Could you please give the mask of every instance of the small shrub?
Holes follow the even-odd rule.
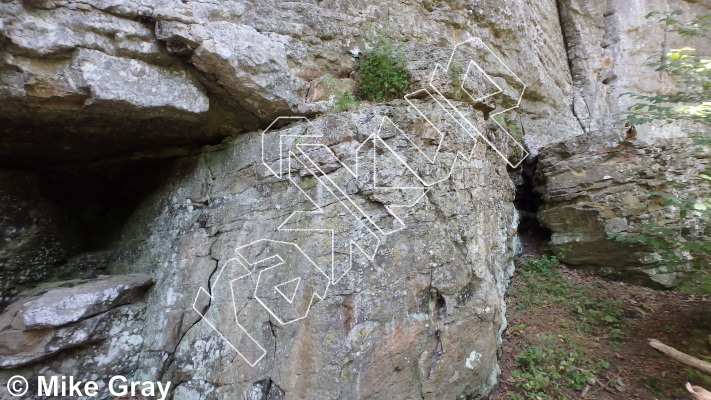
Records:
[[[409,84],[409,77],[405,68],[406,60],[399,47],[390,40],[383,37],[376,37],[371,47],[359,56],[357,64],[358,89],[362,97],[373,102],[382,102],[396,98],[405,94]]]
[[[338,112],[346,111],[351,110],[357,108],[360,103],[355,97],[352,91],[343,91],[336,95],[333,102],[332,109]]]
[[[514,121],[508,121],[506,125],[506,126],[508,130],[511,134],[519,143],[523,143],[523,140],[521,131],[518,126]]]
[[[585,357],[582,349],[576,346],[565,345],[554,339],[549,337],[540,345],[529,346],[515,357],[518,368],[512,372],[512,376],[517,378],[517,387],[523,390],[525,399],[569,399],[562,390],[561,384],[577,390],[582,389],[594,379],[595,373],[589,368],[598,366],[599,362],[593,363]]]
[[[521,130],[516,122],[512,120],[505,121],[501,115],[495,115],[491,118],[501,127],[497,129],[502,129],[506,130],[517,143],[521,145],[524,145],[523,135]],[[521,147],[511,144],[509,150],[508,162],[514,164],[523,157],[523,152]]]
[[[323,80],[326,93],[331,104],[328,111],[337,112],[348,111],[358,107],[360,103],[355,97],[355,96],[348,86],[340,82],[330,75],[326,75]]]
[[[508,131],[519,143],[523,144],[523,138],[521,130],[516,122],[512,120],[505,121],[501,115],[496,115],[492,117],[501,127],[505,127]]]

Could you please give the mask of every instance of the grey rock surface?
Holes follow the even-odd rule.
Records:
[[[519,110],[506,118],[518,127],[533,155],[545,145],[616,124],[632,99],[619,96],[626,92],[667,90],[675,84],[644,65],[653,57],[671,48],[689,46],[705,50],[702,43],[665,32],[663,25],[643,16],[654,10],[682,9],[688,16],[709,13],[706,3],[658,0],[643,3],[626,0],[603,3],[585,0],[545,1],[523,7],[513,3],[483,1],[475,6],[461,1],[398,3],[367,1],[318,4],[271,1],[231,1],[220,3],[189,1],[101,1],[90,6],[70,1],[23,2],[16,0],[0,4],[3,38],[0,66],[1,117],[11,146],[0,147],[0,154],[16,165],[24,161],[12,157],[13,149],[33,143],[36,152],[23,151],[45,162],[75,160],[80,152],[107,155],[193,143],[216,142],[228,135],[265,127],[277,115],[324,110],[308,100],[312,83],[326,74],[346,78],[354,69],[357,55],[367,49],[367,36],[380,31],[403,43],[415,90],[428,79],[434,63],[445,63],[450,47],[471,37],[481,37],[528,87]],[[136,78],[124,86],[119,74],[105,82],[103,95],[110,100],[102,119],[77,119],[76,110],[90,111],[93,103],[87,89],[73,84],[66,72],[70,60],[85,48],[114,58],[113,66],[124,65],[153,72],[153,80],[140,81],[155,89],[146,91]],[[122,117],[127,113],[147,113],[154,108],[129,107],[151,102],[157,88],[182,88],[173,96],[160,94],[162,111],[156,119],[133,125]],[[639,138],[646,140],[680,133],[681,125],[643,128]],[[85,151],[61,152],[62,145],[85,141],[86,125],[96,126],[93,143],[84,145]],[[205,116],[206,100],[201,95],[183,96],[187,91],[205,92],[210,102],[210,117]],[[59,146],[47,143],[46,137],[66,137]],[[41,129],[51,136],[37,134]]]
[[[678,271],[658,266],[658,259],[653,248],[606,239],[609,232],[629,235],[642,234],[644,224],[655,222],[681,232],[680,224],[686,227],[687,235],[693,235],[698,226],[689,225],[689,221],[676,221],[670,206],[662,206],[663,199],[653,196],[652,192],[673,190],[669,182],[685,183],[708,168],[710,154],[701,146],[694,146],[689,138],[681,138],[658,140],[653,146],[635,138],[625,138],[620,130],[607,130],[593,136],[585,136],[551,146],[540,152],[537,172],[538,189],[546,204],[540,212],[540,222],[552,231],[550,246],[555,252],[563,252],[563,261],[570,264],[589,267],[598,273],[633,282],[660,287],[670,287]],[[695,193],[684,191],[676,193],[682,198]]]
[[[708,2],[653,0],[641,2],[632,0],[619,0],[608,2],[585,0],[562,0],[559,4],[562,31],[566,41],[573,85],[573,90],[571,107],[583,130],[590,133],[620,125],[621,113],[637,102],[624,93],[661,93],[680,88],[668,74],[661,74],[646,64],[658,60],[672,49],[687,47],[696,48],[699,54],[706,54],[710,51],[708,41],[671,32],[664,22],[660,22],[660,16],[645,18],[651,12],[683,11],[678,19],[684,21],[710,13],[711,7]],[[688,131],[688,125],[680,121],[672,124],[646,124],[639,128],[639,139],[651,144],[658,138],[683,136],[683,132]]]
[[[382,238],[373,262],[360,259],[299,322],[283,325],[258,304],[249,288],[235,286],[236,275],[228,273],[219,281],[217,271],[235,256],[235,247],[263,238],[296,242],[316,261],[328,255],[328,243],[303,234],[277,232],[277,228],[294,210],[309,210],[310,204],[296,186],[271,176],[259,159],[262,144],[259,132],[244,135],[229,143],[205,150],[202,155],[176,160],[164,173],[167,180],[135,210],[115,244],[107,270],[117,274],[148,272],[157,279],[146,300],[145,307],[125,306],[51,330],[57,346],[46,347],[47,335],[31,341],[25,331],[13,333],[14,347],[73,348],[71,357],[55,356],[33,365],[38,358],[15,358],[12,371],[0,372],[0,381],[16,373],[32,376],[48,370],[106,383],[110,377],[122,371],[135,379],[172,381],[173,398],[285,398],[352,398],[357,399],[483,397],[494,387],[498,375],[497,350],[505,323],[503,296],[513,265],[516,214],[512,204],[513,186],[506,172],[506,162],[484,143],[461,135],[432,100],[414,100],[418,107],[440,123],[451,139],[442,144],[440,161],[431,166],[415,164],[433,178],[445,177],[456,152],[467,147],[473,151],[471,160],[458,162],[450,178],[432,187],[420,204],[401,214],[407,229]],[[431,126],[404,101],[316,119],[313,124],[324,133],[323,141],[347,164],[353,163],[358,145],[378,129],[385,115],[406,132],[414,132],[417,143],[435,133]],[[239,319],[268,352],[253,368],[209,325],[235,328],[231,286],[238,290]],[[388,221],[383,206],[399,200],[396,194],[374,190],[366,181],[346,186],[348,193],[378,221]],[[311,154],[335,182],[345,178],[344,168],[318,152]],[[326,213],[346,225],[341,235],[359,237],[364,231],[347,225],[336,204],[325,205]],[[209,288],[214,298],[207,304],[197,304],[207,317],[203,320],[193,307],[200,288]],[[392,146],[407,154],[414,155],[411,143],[389,133],[384,135]],[[89,306],[72,313],[57,312],[64,323],[93,314]],[[390,165],[379,174],[384,182],[401,179],[402,169]],[[314,190],[315,177],[306,170],[296,174],[304,190]],[[301,132],[303,123],[270,134],[269,139],[286,132]],[[280,274],[306,273],[302,264],[292,265]],[[99,329],[104,317],[113,320],[108,337]],[[484,123],[476,111],[458,103],[473,120]],[[116,306],[115,295],[91,304]],[[277,163],[278,151],[266,154],[268,163]],[[432,141],[422,141],[426,151],[436,148]],[[40,333],[43,322],[33,320]],[[296,224],[313,223],[309,218]]]
[[[327,244],[308,235],[275,231],[291,212],[310,207],[295,186],[267,177],[266,167],[253,156],[260,153],[260,135],[250,133],[223,149],[206,152],[204,156],[177,162],[171,174],[183,177],[168,182],[139,209],[127,226],[116,260],[109,267],[112,271],[131,272],[151,268],[160,277],[148,301],[147,320],[156,321],[143,329],[144,346],[137,372],[139,376],[173,381],[176,398],[208,398],[243,397],[267,384],[286,398],[443,398],[486,395],[497,379],[496,350],[504,321],[502,295],[511,270],[512,242],[516,220],[511,202],[513,187],[506,174],[504,160],[482,143],[468,143],[462,139],[443,145],[443,160],[451,160],[453,150],[472,145],[476,154],[471,161],[460,163],[451,179],[435,186],[422,203],[404,216],[408,229],[383,238],[374,261],[357,264],[309,310],[307,318],[283,326],[250,296],[254,282],[243,287],[224,279],[217,281],[218,272],[235,254],[235,247],[265,238],[299,243],[315,261],[329,253]],[[354,149],[370,130],[376,130],[382,115],[399,115],[396,123],[406,131],[427,130],[421,117],[397,104],[330,116],[313,122],[326,136],[325,142],[347,163],[353,162]],[[267,349],[263,360],[251,368],[209,325],[227,327],[225,335],[231,338],[234,326],[231,290],[239,297],[239,322]],[[352,186],[352,195],[382,217],[381,202],[390,203],[392,199],[373,197],[368,190]],[[199,287],[212,288],[213,301],[196,306],[207,308],[204,321],[192,308]],[[335,180],[343,178],[344,169],[336,166],[327,174]],[[302,264],[291,264],[291,273],[306,274]],[[312,176],[301,173],[305,187],[315,184]],[[383,171],[385,181],[396,177],[397,169]],[[222,272],[233,279],[239,276],[239,270]],[[420,105],[436,114],[435,103]],[[356,228],[345,234],[359,236]],[[279,154],[268,154],[274,161]]]
[[[75,84],[79,89],[88,92],[88,97],[84,104],[86,113],[102,112],[106,113],[121,104],[125,112],[130,114],[132,119],[142,119],[167,114],[177,119],[183,115],[187,118],[197,118],[209,110],[209,101],[197,83],[185,71],[156,66],[137,60],[111,56],[96,50],[77,49],[68,70],[79,80]]]
[[[196,46],[188,61],[201,71],[215,77],[217,83],[235,103],[239,104],[251,113],[264,118],[274,118],[291,113],[298,105],[296,82],[292,76],[288,66],[286,54],[287,38],[277,34],[263,34],[249,26],[239,25],[225,21],[189,26],[179,25],[175,23],[161,24],[156,28],[161,34],[158,39],[165,39],[175,44],[177,36],[184,42],[186,47]]]
[[[36,282],[40,282],[52,276],[55,266],[79,250],[80,246],[76,228],[61,212],[60,208],[42,194],[39,178],[34,174],[25,172],[2,170],[0,174],[0,233],[3,239],[0,243],[0,308],[4,307],[10,299]]]
[[[121,305],[133,302],[147,286],[152,283],[152,278],[147,275],[137,275],[133,276],[124,276],[100,278],[93,282],[61,290],[50,290],[34,300],[24,301],[15,318],[21,318],[23,326],[29,329],[36,329],[60,326],[79,321],[93,315],[99,314]]]
[[[524,9],[511,4],[485,3],[474,9],[461,2],[446,2],[437,7],[426,4],[365,2],[322,4],[251,1],[217,3],[164,1],[159,3],[139,1],[101,2],[88,6],[82,3],[53,1],[27,3],[16,0],[0,4],[4,40],[0,61],[0,116],[6,140],[0,150],[0,159],[11,165],[24,165],[32,161],[64,162],[192,143],[216,142],[225,136],[264,127],[279,115],[324,111],[322,106],[308,101],[311,83],[327,74],[346,78],[354,69],[357,55],[366,49],[368,35],[381,31],[404,44],[414,90],[424,86],[436,62],[445,64],[453,45],[472,37],[481,37],[528,86],[520,117],[508,116],[527,131],[534,151],[552,135],[561,138],[575,134],[578,125],[569,110],[571,87],[554,1],[546,1]],[[92,89],[74,81],[72,63],[80,54],[93,54],[77,72],[91,70],[99,81],[102,73],[115,76]],[[114,69],[145,71],[147,76],[127,82]],[[562,110],[551,131],[546,110]],[[528,39],[543,43],[540,47],[522,47],[515,44]],[[139,122],[123,117],[130,113],[153,118]],[[209,99],[209,113],[205,114],[206,102],[197,92],[204,92]],[[93,109],[102,113],[101,118],[91,118]],[[14,156],[19,150],[32,158]],[[178,90],[174,95],[154,91]],[[392,15],[388,23],[383,15]]]
[[[267,269],[256,265],[248,279],[224,278],[242,272],[233,261],[236,247],[264,238],[300,243],[318,266],[325,261],[328,241],[308,241],[304,231],[276,232],[291,212],[310,208],[305,192],[323,202],[324,215],[306,214],[289,222],[292,230],[330,222],[342,236],[373,247],[373,238],[317,183],[322,175],[341,183],[347,195],[379,223],[393,222],[383,208],[408,198],[406,193],[380,191],[359,177],[349,177],[339,160],[352,166],[359,146],[388,117],[430,155],[440,137],[403,99],[383,105],[365,104],[355,112],[327,115],[326,75],[352,85],[358,56],[368,49],[368,36],[383,34],[402,44],[412,91],[427,87],[435,65],[446,63],[455,44],[478,36],[501,61],[478,59],[502,90],[504,100],[475,103],[458,93],[449,74],[440,74],[435,82],[500,150],[508,147],[482,118],[517,103],[515,75],[527,86],[519,108],[502,115],[502,124],[515,127],[531,154],[539,156],[539,186],[547,203],[539,217],[553,232],[552,249],[573,248],[564,261],[656,285],[667,285],[674,272],[657,270],[647,249],[632,249],[603,239],[609,229],[637,232],[641,223],[664,210],[645,204],[646,190],[669,178],[684,179],[706,161],[681,140],[654,142],[679,130],[639,127],[637,140],[622,140],[619,133],[607,130],[629,103],[618,95],[627,91],[666,90],[674,84],[644,68],[649,56],[663,53],[664,31],[643,18],[648,11],[680,8],[693,15],[708,12],[706,3],[676,0],[632,1],[544,0],[525,4],[509,1],[330,1],[326,2],[147,0],[100,0],[89,3],[66,0],[0,1],[0,166],[9,169],[32,169],[63,184],[63,177],[94,174],[87,192],[102,190],[115,203],[128,201],[95,184],[116,171],[150,185],[121,210],[131,210],[130,218],[64,215],[78,196],[47,198],[36,174],[11,171],[0,173],[0,291],[0,305],[32,285],[60,278],[93,278],[97,272],[150,274],[156,281],[144,302],[134,301],[144,286],[66,298],[74,289],[63,287],[7,308],[0,351],[0,398],[7,395],[4,382],[14,375],[62,374],[105,383],[119,373],[136,379],[171,381],[174,399],[437,399],[485,397],[497,381],[497,350],[505,323],[503,295],[513,266],[517,217],[505,161],[482,141],[466,139],[431,100],[413,99],[442,130],[458,138],[443,145],[441,158],[435,164],[415,163],[417,172],[431,182],[447,176],[457,151],[473,149],[473,159],[458,161],[451,177],[433,186],[418,206],[402,212],[407,229],[381,237],[372,261],[361,259],[319,301],[309,296],[328,285],[317,269],[276,269],[264,278],[275,284],[303,276],[308,283],[293,290],[300,296],[259,292],[255,276]],[[276,179],[261,162],[261,133],[277,116],[306,114],[323,133],[327,148],[314,148],[293,161],[294,182]],[[239,320],[264,348],[246,348],[244,356],[264,355],[253,368],[232,348],[251,344],[235,322]],[[413,183],[392,157],[379,178],[387,182]],[[392,130],[385,139],[395,148],[407,153],[410,143]],[[146,164],[175,157],[149,175]],[[265,160],[273,167],[281,163],[274,146]],[[302,132],[303,123],[270,132]],[[105,226],[78,229],[77,220],[88,225],[110,220]],[[224,339],[212,327],[232,327]],[[669,47],[692,44],[668,37]],[[257,297],[276,306],[270,315]],[[85,237],[111,230],[91,244]],[[302,316],[308,310],[307,318],[288,324],[279,323]],[[85,201],[92,208],[106,199]]]
[[[127,275],[121,276],[104,277],[91,281],[72,281],[56,284],[45,290],[38,289],[31,291],[15,302],[9,305],[0,316],[0,368],[13,369],[45,359],[60,351],[88,344],[109,338],[113,320],[124,311],[115,309],[140,299],[145,289],[153,283],[153,279],[147,275]]]

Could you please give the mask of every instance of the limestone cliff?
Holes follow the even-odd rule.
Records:
[[[672,139],[662,152],[654,152],[660,136],[677,136],[684,126],[641,128],[633,144],[614,125],[630,101],[619,95],[629,91],[655,91],[674,84],[644,66],[649,57],[686,43],[643,17],[649,11],[681,9],[690,14],[709,12],[704,2],[615,0],[469,1],[278,1],[4,0],[0,2],[0,226],[4,241],[0,245],[0,335],[12,339],[0,346],[0,394],[10,376],[69,375],[106,384],[112,375],[170,382],[174,399],[414,399],[485,398],[497,382],[497,351],[505,321],[504,292],[513,267],[518,219],[508,161],[524,154],[498,130],[490,114],[517,105],[501,117],[504,125],[518,132],[530,157],[524,169],[535,169],[538,156],[537,184],[546,203],[540,214],[542,223],[553,231],[553,246],[574,248],[568,261],[622,270],[647,255],[613,263],[590,249],[605,248],[604,232],[642,213],[643,189],[671,174],[684,175],[708,161]],[[374,34],[402,43],[413,96],[337,114],[329,111],[323,76],[354,82],[356,62]],[[446,66],[456,44],[478,37],[496,57],[478,63],[501,93],[495,100],[467,101],[453,92],[448,73],[439,75],[441,91],[424,92],[437,65]],[[61,294],[84,293],[76,302],[76,317],[33,325],[26,310],[65,315]],[[313,267],[270,269],[265,254],[281,254],[287,261],[305,254]],[[390,167],[359,174],[356,165],[363,155],[373,165],[382,156]],[[344,241],[336,245],[314,226],[332,226]],[[387,235],[363,227],[387,223],[403,228]],[[675,167],[654,176],[644,175],[660,159]],[[347,267],[338,276],[327,268],[329,253]],[[634,265],[646,279],[659,272],[645,264]],[[262,247],[238,250],[263,238],[272,240]],[[483,135],[466,135],[468,123]],[[276,290],[261,294],[266,280]],[[375,180],[392,189],[381,191]]]

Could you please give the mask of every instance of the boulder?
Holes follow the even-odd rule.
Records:
[[[322,192],[325,215],[290,221],[294,233],[276,229],[295,211],[312,209],[310,203],[297,186],[276,178],[259,159],[262,143],[259,133],[246,135],[222,148],[214,148],[198,158],[180,160],[166,174],[172,178],[140,206],[127,225],[110,270],[123,273],[153,268],[158,278],[147,303],[143,348],[136,370],[140,376],[173,381],[176,398],[265,398],[266,394],[288,398],[448,398],[485,396],[494,386],[498,370],[496,363],[499,334],[504,326],[503,292],[512,267],[515,212],[511,203],[514,188],[506,172],[505,161],[482,142],[473,142],[446,122],[442,129],[454,138],[442,143],[440,161],[433,166],[412,165],[434,179],[446,178],[455,153],[461,148],[472,148],[472,159],[457,162],[451,177],[432,187],[422,202],[401,214],[406,228],[373,242],[367,230],[350,219]],[[383,116],[390,115],[404,132],[417,132],[416,141],[436,133],[417,112],[398,103],[329,116],[312,122],[323,135],[317,140],[328,145],[346,165],[354,164],[359,144],[367,139],[367,132],[378,132]],[[384,204],[398,204],[400,194],[375,190],[365,182],[349,184],[345,168],[323,151],[313,151],[310,158],[380,225],[391,226]],[[330,244],[321,234],[298,231],[336,219],[337,241],[352,240],[366,251],[377,250],[372,262],[358,255],[350,269],[339,270],[337,283],[329,285],[330,266],[325,275],[300,255],[302,250],[316,265],[327,264]],[[246,246],[257,254],[280,254],[288,268],[253,272],[251,279],[241,279],[245,272],[235,258],[239,246]],[[274,168],[279,164],[279,137],[301,133],[308,123],[268,132],[265,162]],[[294,175],[307,194],[319,188],[313,171],[304,164]],[[436,121],[447,121],[443,111],[433,101],[414,100],[420,109]],[[403,170],[393,163],[379,173],[383,183],[403,179]],[[394,147],[410,155],[411,145],[393,132],[383,134]],[[273,283],[280,291],[264,293],[256,281]],[[429,154],[437,145],[425,139],[423,150]],[[274,306],[272,315],[259,302]],[[298,250],[281,243],[298,243]],[[481,122],[471,109],[466,114]]]
[[[669,182],[688,182],[708,167],[709,153],[701,146],[694,146],[691,140],[682,138],[657,140],[652,146],[634,137],[634,130],[606,130],[593,135],[587,135],[546,148],[539,154],[536,172],[537,190],[542,196],[544,205],[539,212],[540,223],[552,232],[550,247],[554,252],[562,254],[562,260],[568,264],[589,267],[598,273],[637,283],[660,287],[670,287],[678,271],[659,266],[659,259],[652,248],[608,239],[608,233],[633,235],[642,233],[644,224],[653,222],[668,226],[680,232],[679,222],[669,208],[662,205],[663,199],[652,195],[652,191],[669,191],[673,189]],[[684,197],[683,191],[677,194]],[[685,228],[696,229],[690,225]]]
[[[147,275],[128,275],[121,276],[102,277],[92,281],[69,281],[65,283],[56,283],[46,290],[36,289],[10,305],[0,316],[0,335],[2,339],[0,349],[0,368],[13,369],[42,360],[60,351],[85,345],[109,338],[113,319],[124,310],[115,310],[140,298],[147,287],[153,283],[153,279]]]
[[[296,90],[297,83],[291,75],[287,61],[286,46],[290,45],[286,37],[276,34],[262,34],[250,26],[235,24],[227,21],[188,26],[170,21],[158,23],[156,30],[158,38],[166,41],[169,51],[177,55],[189,57],[189,62],[201,71],[213,77],[229,98],[260,119],[271,119],[284,115],[288,115],[296,111],[299,102]]]
[[[84,104],[86,113],[117,112],[117,107],[121,107],[123,113],[130,113],[132,118],[139,119],[169,115],[173,118],[198,119],[209,110],[209,100],[197,82],[183,70],[156,66],[137,60],[111,56],[96,50],[79,49],[75,53],[68,68],[77,78],[75,85],[80,90],[86,91],[88,96]]]

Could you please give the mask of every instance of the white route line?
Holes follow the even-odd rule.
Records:
[[[202,286],[200,287],[193,303],[193,308],[210,327],[217,332],[219,336],[223,338],[231,348],[235,350],[249,365],[253,367],[266,355],[266,351],[243,327],[237,320],[238,312],[231,283],[230,285],[230,291],[232,295],[232,303],[234,315],[234,320],[237,328],[246,334],[255,346],[259,348],[261,355],[255,360],[251,361],[237,348],[236,343],[233,343],[223,335],[221,331],[216,327],[210,319],[203,315],[203,311],[196,307],[201,296],[207,296],[210,300],[210,307],[214,300],[213,296]],[[237,263],[245,270],[244,274],[230,281],[230,283],[249,276],[250,272],[239,259],[233,258],[224,263],[212,286],[216,286],[217,282],[228,265],[233,262]]]
[[[248,260],[240,250],[251,246],[256,243],[263,241],[274,243],[278,243],[283,245],[294,246],[305,259],[317,270],[324,276],[327,282],[321,294],[314,291],[311,296],[310,301],[305,313],[301,316],[287,321],[283,320],[280,316],[267,305],[266,301],[259,296],[260,283],[263,273],[285,264],[284,260],[277,254],[263,259],[255,260],[249,263],[251,266],[255,266],[273,258],[276,258],[280,261],[267,268],[260,270],[258,275],[257,282],[255,286],[254,295],[255,299],[282,325],[290,324],[306,317],[311,308],[314,303],[314,297],[320,300],[324,299],[328,289],[330,280],[327,274],[322,270],[318,266],[297,244],[286,242],[267,239],[261,239],[244,246],[240,247],[236,250],[241,256]],[[275,288],[293,280],[278,284],[273,287]],[[299,281],[302,279],[298,277]]]
[[[277,292],[284,297],[285,300],[290,304],[292,303],[297,292],[301,279],[301,277],[298,277],[275,286],[274,287]],[[296,281],[291,296],[287,296],[280,288],[284,286],[288,285]]]
[[[295,243],[265,239],[260,239],[236,249],[237,257],[225,263],[213,282],[216,288],[227,265],[235,261],[247,272],[229,281],[234,311],[236,328],[244,332],[261,354],[256,360],[251,360],[236,348],[204,314],[198,307],[199,300],[206,297],[213,301],[213,295],[201,286],[192,307],[251,367],[255,365],[266,355],[266,350],[243,327],[237,320],[238,313],[234,285],[251,274],[248,264],[253,270],[261,264],[273,261],[268,268],[260,268],[253,294],[255,299],[280,324],[290,324],[306,317],[316,298],[323,301],[330,285],[336,285],[352,268],[356,249],[372,263],[380,245],[380,236],[387,236],[405,228],[405,222],[396,214],[395,209],[413,207],[426,195],[431,186],[449,179],[459,158],[471,160],[474,148],[467,152],[456,150],[450,167],[443,178],[429,182],[418,174],[405,157],[390,146],[381,135],[388,127],[405,138],[415,153],[414,157],[430,163],[436,163],[443,143],[449,137],[411,100],[424,94],[432,99],[451,121],[455,122],[470,139],[475,140],[480,137],[514,169],[529,155],[524,147],[514,138],[502,124],[492,118],[499,128],[520,152],[520,160],[514,163],[484,135],[473,124],[437,87],[438,77],[449,71],[461,46],[474,43],[483,47],[521,86],[518,98],[514,106],[490,115],[492,117],[507,112],[520,106],[526,86],[491,49],[477,37],[456,44],[445,68],[436,63],[428,85],[433,92],[424,88],[403,97],[433,128],[440,137],[431,157],[385,115],[377,131],[366,138],[356,149],[354,170],[343,163],[329,147],[317,141],[325,136],[308,118],[301,116],[277,117],[262,133],[262,163],[272,175],[279,179],[287,178],[315,208],[310,211],[294,211],[278,226],[277,231],[309,232],[328,233],[331,239],[331,270],[330,276]],[[314,268],[326,278],[325,287],[318,294],[314,288],[305,312],[296,318],[285,320],[260,295],[262,275],[277,268],[297,268],[293,265],[288,266],[278,253],[256,260],[249,260],[243,251],[261,243],[295,247],[310,268]],[[326,212],[317,199],[309,195],[294,177],[302,168],[314,177],[319,186],[345,209],[363,236],[357,239],[348,239],[348,265],[344,271],[336,271],[336,241],[338,230],[325,228],[289,228],[288,225],[304,220],[312,222],[316,220],[313,216],[326,216]],[[361,173],[366,175],[374,190],[384,192],[400,191],[406,204],[385,204],[385,210],[395,221],[396,229],[385,230],[328,174],[323,170],[312,156],[312,150],[325,151],[328,161],[337,163],[339,168],[357,181]],[[474,102],[480,102],[504,93],[500,85],[474,60],[470,60],[459,88]],[[382,147],[402,165],[402,170],[410,173],[422,186],[379,186],[377,152]],[[285,133],[278,133],[278,159],[272,162],[267,151],[267,134],[275,125],[284,121],[302,121],[306,124],[293,126]],[[271,287],[291,306],[299,291],[308,289],[309,285],[303,284],[301,276],[278,284]],[[465,83],[475,69],[498,90],[476,98],[467,90]],[[361,160],[368,152],[367,145],[372,145],[372,172],[361,168]],[[293,293],[289,296],[282,291],[281,287],[290,287],[295,281]],[[288,133],[302,127],[302,133]],[[304,138],[316,143],[300,143]],[[273,168],[274,162],[278,163],[278,168]],[[361,247],[361,241],[367,248]]]

